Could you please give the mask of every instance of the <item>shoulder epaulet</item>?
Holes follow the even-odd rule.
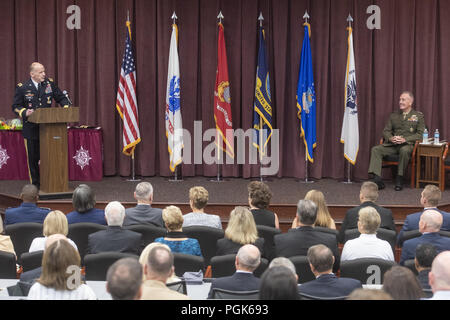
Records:
[[[24,85],[22,83],[18,83],[17,86],[18,87],[22,87]]]

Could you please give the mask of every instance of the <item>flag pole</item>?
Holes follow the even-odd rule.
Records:
[[[308,149],[306,145],[305,146],[305,180],[301,182],[307,184],[314,183],[314,181],[310,180],[309,179],[309,168],[308,153]],[[303,18],[305,21],[305,23],[308,23],[308,20],[310,17],[307,11],[306,9]]]
[[[342,183],[347,184],[353,184],[350,177],[351,177],[351,162],[347,160],[347,180],[342,181]],[[351,24],[353,21],[353,19],[349,12],[348,18],[347,16],[348,27],[351,28]]]
[[[173,178],[169,179],[169,182],[179,182],[183,180],[178,179],[178,164],[174,169]],[[175,151],[175,147],[174,149],[175,143],[175,130],[174,133],[172,135],[172,157],[173,159],[173,154]],[[176,11],[174,11],[171,17],[171,18],[173,22],[172,29],[174,24],[175,25],[178,18],[175,12]],[[173,114],[172,118],[174,123],[173,126],[175,129],[175,110],[174,107],[172,112]]]
[[[132,181],[130,182],[137,181],[141,181],[141,179],[136,179],[135,174],[135,150],[134,147],[131,156],[131,165],[132,169],[131,176],[132,174],[131,179],[127,179],[127,181]]]
[[[219,136],[217,128],[216,129],[216,133],[217,149],[216,148],[217,155],[217,174],[216,179],[209,180],[212,182],[222,182],[223,180],[222,178],[221,180],[220,171],[221,168],[220,163],[220,148],[219,143],[221,139],[219,139]],[[222,23],[222,19],[224,19],[224,17],[221,11],[220,11],[217,17],[218,20],[219,18],[219,23]],[[223,146],[223,143],[222,144]]]
[[[259,143],[260,167],[260,181],[263,182],[264,180],[262,173],[262,168],[263,164],[262,163],[263,157],[262,146],[261,144],[263,136],[263,123],[261,118],[260,116],[259,135]],[[260,27],[261,29],[263,26],[263,21],[264,19],[261,11],[260,14],[258,18]]]

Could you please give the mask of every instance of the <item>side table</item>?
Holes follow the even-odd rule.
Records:
[[[444,150],[446,143],[436,144],[427,144],[419,143],[417,150],[417,156],[416,179],[416,188],[419,188],[421,182],[426,183],[438,184],[441,190],[443,186],[443,182],[440,174],[442,170],[443,163],[442,158]],[[424,158],[424,168],[422,168],[422,158]]]

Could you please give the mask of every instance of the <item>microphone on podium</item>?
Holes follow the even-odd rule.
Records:
[[[63,92],[63,93],[67,99],[69,103],[69,106],[72,106],[72,102],[69,97],[68,93],[65,89]]]

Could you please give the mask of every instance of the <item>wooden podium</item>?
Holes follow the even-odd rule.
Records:
[[[39,108],[35,110],[33,114],[29,116],[28,121],[39,124],[40,128],[40,199],[62,198],[71,197],[72,193],[69,189],[68,182],[68,146],[67,123],[79,122],[79,108],[75,107],[63,108],[60,107],[56,108]]]

